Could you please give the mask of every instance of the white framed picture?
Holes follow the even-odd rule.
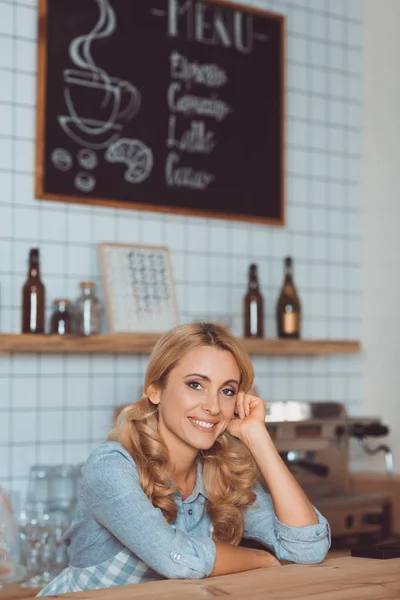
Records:
[[[169,249],[162,246],[149,246],[103,242],[98,244],[98,254],[108,328],[110,333],[149,333],[164,332],[176,326],[179,322]]]

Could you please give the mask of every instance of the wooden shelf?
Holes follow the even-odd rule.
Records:
[[[301,356],[312,355],[351,354],[359,353],[361,349],[359,341],[321,340],[304,340],[276,339],[242,339],[241,342],[246,351],[250,354],[259,355]]]
[[[121,334],[94,336],[90,337],[37,335],[21,334],[0,334],[0,354],[89,354],[149,354],[159,338],[160,334]],[[240,341],[247,352],[254,355],[306,356],[310,355],[355,354],[360,352],[360,345],[358,341],[303,340],[265,339],[241,339]]]

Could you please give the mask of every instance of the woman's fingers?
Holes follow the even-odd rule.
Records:
[[[248,395],[246,395],[244,399],[244,412],[246,417],[249,416],[250,412],[251,412],[252,400],[253,397]]]
[[[263,400],[261,398],[240,392],[237,397],[235,412],[240,419],[243,419],[247,417],[251,414],[252,410],[258,406],[263,405],[265,412],[266,408],[266,402]]]
[[[244,392],[240,392],[238,395],[236,403],[236,411],[240,419],[244,418],[245,414],[244,401],[245,396]]]
[[[245,394],[243,391],[238,394],[236,405],[236,412],[240,419],[247,417],[251,411],[251,407],[260,400],[253,396]]]

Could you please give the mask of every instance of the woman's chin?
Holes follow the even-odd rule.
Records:
[[[201,440],[195,439],[187,439],[186,442],[189,445],[199,451],[202,450],[209,450],[213,446],[215,442],[215,438],[213,437],[208,439]]]

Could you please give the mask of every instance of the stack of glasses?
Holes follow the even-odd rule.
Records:
[[[35,465],[31,467],[26,500],[24,505],[15,516],[19,533],[20,547],[20,560],[27,570],[27,578],[22,585],[29,587],[43,587],[64,569],[68,564],[68,557],[63,540],[64,533],[71,525],[77,501],[81,475],[81,465],[63,465],[55,466]]]

